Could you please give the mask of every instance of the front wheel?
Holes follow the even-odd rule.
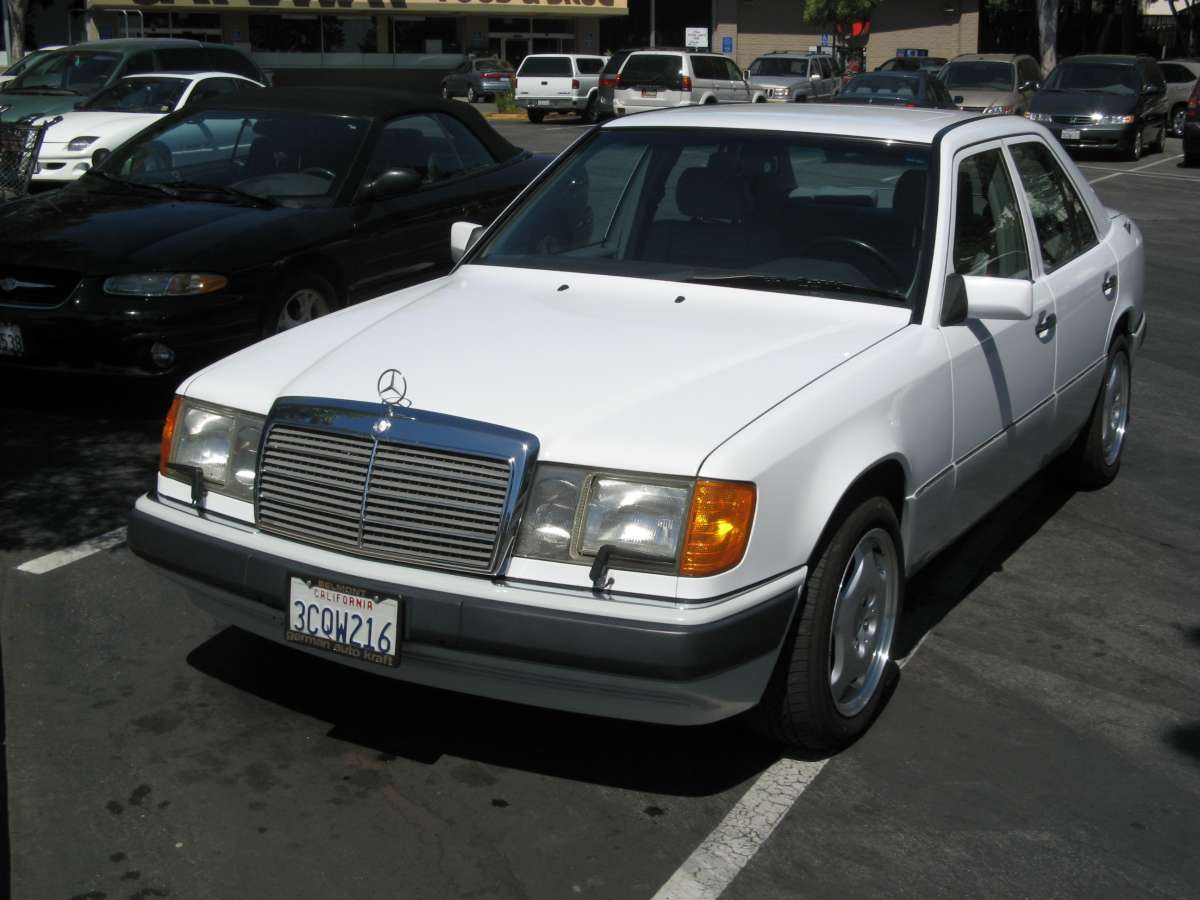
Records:
[[[890,502],[878,496],[865,500],[843,515],[810,571],[789,637],[756,714],[759,725],[769,736],[787,745],[824,752],[840,749],[857,739],[872,723],[896,674],[892,649],[903,601],[904,576],[898,520]]]
[[[1135,134],[1131,148],[1127,153],[1128,158],[1132,161],[1137,161],[1141,158],[1143,150],[1143,140],[1142,129],[1139,127]]]
[[[319,275],[311,273],[302,273],[287,280],[273,302],[266,309],[261,328],[262,337],[268,337],[301,326],[330,313],[337,308],[337,294],[328,281]]]
[[[1101,388],[1088,421],[1070,452],[1074,465],[1073,478],[1079,486],[1086,489],[1093,489],[1105,486],[1113,481],[1119,472],[1131,405],[1131,365],[1127,338],[1123,335],[1116,338],[1110,347]]]
[[[1187,107],[1181,105],[1174,110],[1172,117],[1172,134],[1179,139],[1183,137],[1185,128]]]

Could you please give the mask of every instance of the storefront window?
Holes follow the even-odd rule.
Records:
[[[374,17],[362,16],[322,16],[321,21],[324,33],[324,53],[361,53],[366,54],[379,52],[376,22]]]
[[[149,37],[172,38],[186,38],[203,41],[220,42],[222,34],[220,16],[216,14],[172,12],[168,13],[145,13],[145,35]]]
[[[409,19],[397,18],[393,20],[394,52],[398,54],[432,54],[461,52],[458,42],[457,19],[447,16],[421,19]]]
[[[321,34],[318,16],[280,15],[249,15],[250,42],[252,50],[271,52],[294,52],[321,53]]]

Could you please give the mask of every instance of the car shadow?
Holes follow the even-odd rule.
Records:
[[[153,487],[162,422],[174,384],[127,382],[90,375],[69,375],[0,371],[0,414],[7,424],[0,434],[0,497],[5,513],[0,524],[0,551],[28,551],[63,548],[124,525],[134,497]]]
[[[752,778],[781,758],[781,748],[750,731],[742,719],[685,728],[606,719],[524,706],[394,681],[278,645],[235,628],[227,628],[193,650],[187,662],[201,673],[288,710],[328,724],[328,736],[375,752],[382,760],[398,757],[430,766],[445,756],[594,784],[675,796],[700,797],[720,793]],[[930,564],[913,582],[898,638],[899,657],[904,655],[1025,542],[1069,499],[1073,492],[1048,473],[1030,482]],[[788,754],[796,758],[821,759],[820,755]],[[397,713],[380,716],[380,709]]]
[[[1191,723],[1173,726],[1167,729],[1164,736],[1166,743],[1178,752],[1191,758],[1194,763],[1200,766],[1200,721]],[[1200,648],[1200,626],[1194,626],[1189,629],[1184,629],[1180,626],[1184,633],[1185,641]]]

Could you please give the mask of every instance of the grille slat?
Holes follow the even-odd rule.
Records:
[[[264,448],[259,476],[258,510],[260,527],[313,543],[357,552],[370,556],[448,568],[488,571],[494,563],[512,475],[510,461],[390,443],[377,443],[371,438],[278,425],[271,429]]]

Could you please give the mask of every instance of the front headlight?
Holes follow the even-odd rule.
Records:
[[[516,556],[588,565],[606,545],[621,568],[698,576],[717,574],[735,566],[744,555],[754,511],[755,489],[751,484],[595,471],[551,464],[540,464],[537,472],[514,552]]]
[[[1032,112],[1026,112],[1025,116],[1032,121],[1039,122],[1048,122],[1052,121],[1051,115],[1046,113]]]
[[[1108,115],[1096,114],[1092,116],[1092,121],[1101,124],[1133,124],[1136,119],[1134,115]]]
[[[990,115],[1005,115],[1012,114],[1014,110],[1014,106],[1010,105],[993,105],[986,108],[983,113],[985,116]]]
[[[80,152],[85,150],[93,143],[98,140],[98,136],[81,136],[75,138],[68,142],[67,149],[70,152]]]
[[[249,502],[253,500],[259,446],[265,419],[261,416],[224,407],[220,407],[176,396],[164,425],[160,457],[160,472],[166,477],[189,483],[191,470],[197,469],[201,472],[206,486],[211,491]]]
[[[135,296],[182,296],[206,294],[221,290],[227,285],[228,281],[224,276],[207,273],[145,273],[114,276],[106,279],[103,284],[103,291],[109,294]]]

